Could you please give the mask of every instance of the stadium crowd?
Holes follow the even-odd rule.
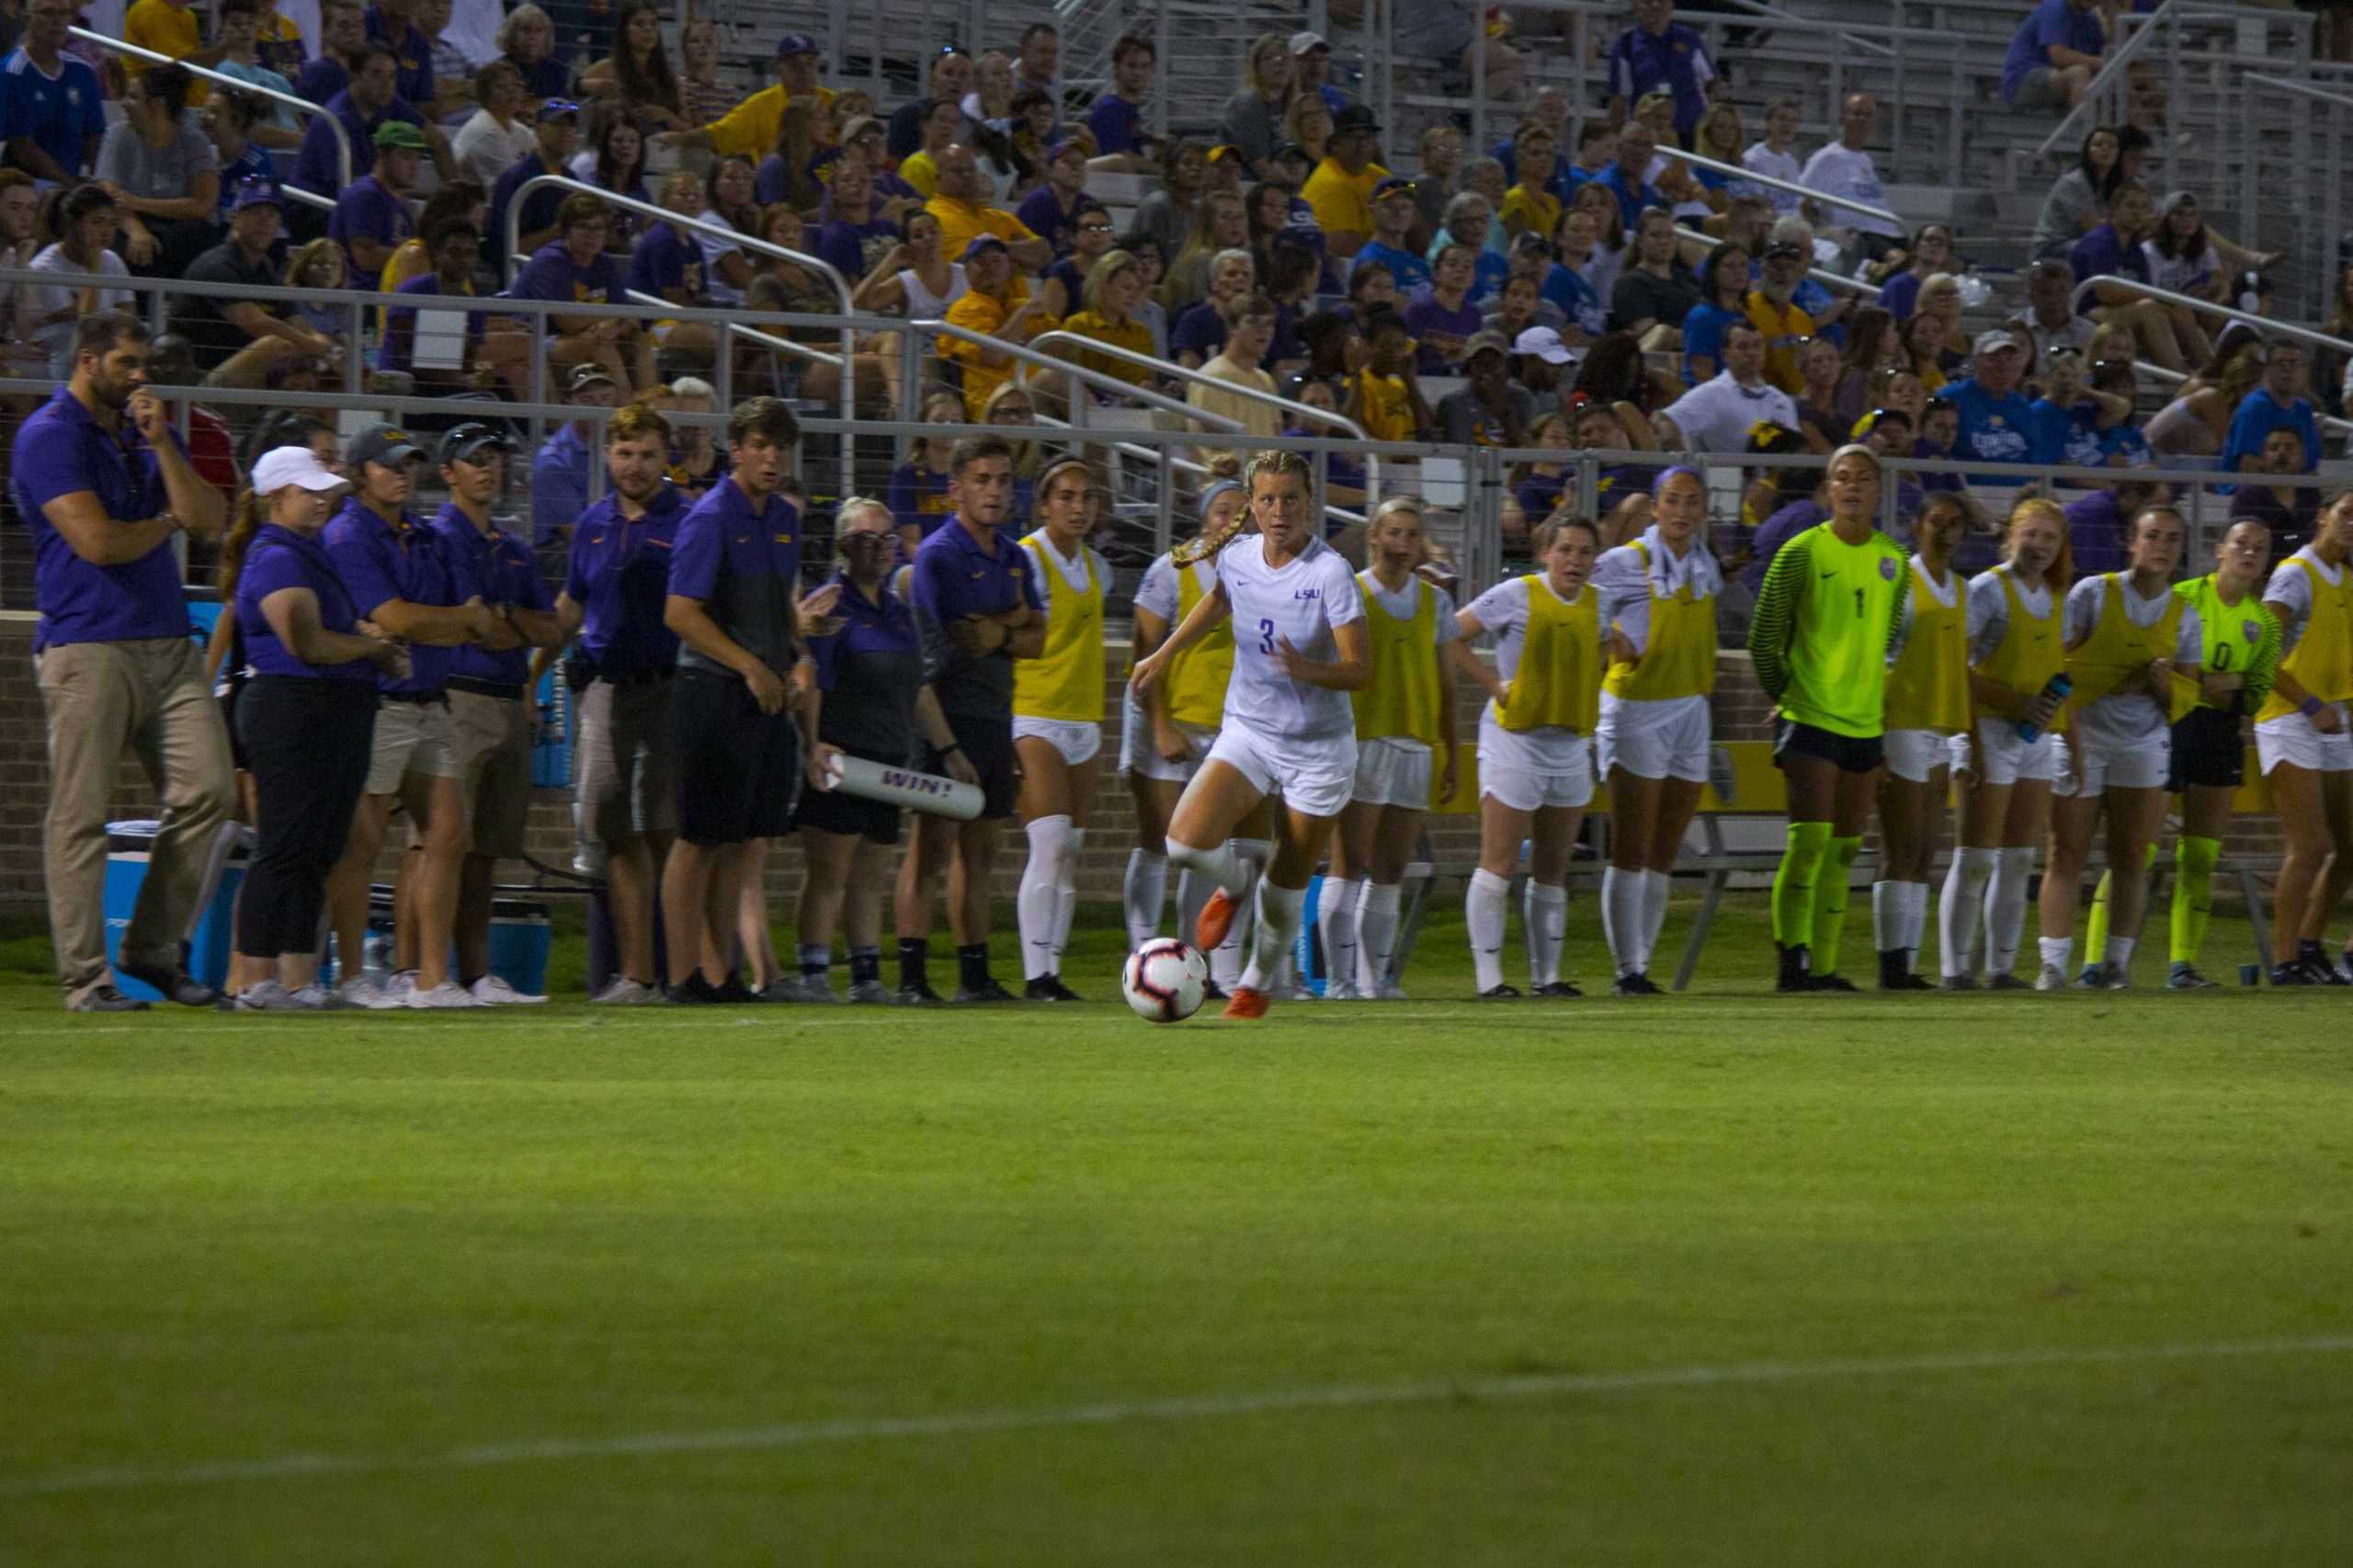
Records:
[[[976,52],[949,43],[904,103],[826,83],[815,39],[730,37],[657,1],[456,6],[451,0],[0,7],[0,351],[47,399],[17,394],[9,489],[32,537],[49,710],[48,891],[68,1006],[140,1006],[113,985],[98,913],[105,807],[116,757],[135,749],[166,807],[136,916],[115,967],[190,1003],[215,999],[175,951],[205,854],[223,821],[259,829],[228,991],[243,1007],[457,1006],[541,1001],[489,971],[494,868],[522,850],[533,684],[556,667],[577,693],[580,836],[606,882],[618,960],[597,1000],[826,1000],[838,938],[851,997],[935,1003],[927,939],[944,889],[961,1001],[1012,999],[989,969],[989,876],[1008,819],[1023,822],[1029,857],[1018,900],[1025,995],[1071,994],[1058,972],[1101,761],[1109,495],[1099,452],[1049,435],[1077,401],[1187,402],[1259,437],[1324,434],[1301,406],[1349,421],[1372,440],[1508,449],[1516,460],[1499,544],[1523,569],[1457,608],[1409,485],[1384,494],[1344,455],[1321,501],[1366,508],[1346,529],[1324,516],[1300,465],[1208,459],[1183,483],[1210,544],[1152,562],[1134,600],[1136,697],[1121,716],[1139,824],[1127,881],[1131,936],[1157,930],[1172,864],[1220,985],[1252,1006],[1281,986],[1308,875],[1338,992],[1393,994],[1392,941],[1404,858],[1435,780],[1451,790],[1454,682],[1494,699],[1481,723],[1482,861],[1468,903],[1482,993],[1500,995],[1504,892],[1529,845],[1531,984],[1573,994],[1559,970],[1563,874],[1597,778],[1617,814],[1603,892],[1619,990],[1653,990],[1646,976],[1671,870],[1705,778],[1712,669],[1744,628],[1780,708],[1792,835],[1775,903],[1786,988],[1844,985],[1836,934],[1865,818],[1881,812],[1887,892],[1874,892],[1881,984],[1913,977],[1946,780],[1967,778],[1945,890],[1947,984],[1970,983],[1980,910],[1990,984],[2008,982],[2034,856],[2047,847],[2042,982],[2068,983],[2076,887],[2097,831],[2117,876],[2093,983],[2122,983],[2167,785],[2190,791],[2179,899],[2202,898],[2252,717],[2285,826],[2278,983],[2339,983],[2320,942],[2353,861],[2353,754],[2345,752],[2349,500],[2282,481],[2313,472],[2353,366],[2295,338],[2091,278],[2131,279],[2262,318],[2281,258],[2246,250],[2208,221],[2198,192],[2151,189],[2148,129],[2101,125],[2054,184],[2021,255],[1882,207],[1877,104],[1839,104],[1836,130],[1809,152],[1799,104],[1768,102],[1753,141],[1724,67],[1667,0],[1634,0],[1599,102],[1550,85],[1518,97],[1537,51],[1402,9],[1431,59],[1486,51],[1489,85],[1522,117],[1485,150],[1439,123],[1404,158],[1321,34],[1269,33],[1250,48],[1212,136],[1154,135],[1155,45],[1140,32],[1112,49],[1112,83],[1090,97],[1065,87],[1045,22]],[[988,428],[915,443],[875,499],[846,473],[824,509],[804,490],[798,408],[835,403]],[[2116,6],[2038,0],[2005,64],[2005,96],[2063,109],[2113,45]],[[959,329],[902,351],[911,327],[860,336],[846,358],[786,351],[838,333],[785,333],[786,350],[694,321],[510,302],[825,312],[838,276],[857,311]],[[881,903],[897,807],[836,784],[843,760],[912,766],[977,790],[979,814],[919,817],[892,888],[898,971],[881,980]],[[380,851],[404,815],[396,960],[331,988],[316,977],[322,925],[363,948]],[[2212,574],[2177,585],[2187,540],[2158,465],[2245,474]],[[205,388],[421,395],[447,407],[346,432],[301,413],[206,405]],[[798,839],[808,870],[790,962],[770,952],[762,868],[772,840]],[[1855,576],[1862,639],[1835,637],[1793,563],[1818,555]],[[185,636],[187,558],[216,562],[224,610],[209,653]],[[579,411],[529,449],[502,407],[541,388]],[[1288,571],[1323,608],[1227,626]],[[134,280],[283,290],[276,298],[176,290],[152,335]],[[1753,467],[1734,508],[1711,496],[1705,465],[1810,455],[1812,464]],[[2053,465],[2099,472],[2063,507],[2019,483]],[[1594,450],[1658,457],[1606,470],[1589,509],[1571,470]],[[2014,314],[1986,320],[1984,273],[2024,273]],[[2190,903],[2177,902],[2172,975],[2197,984]],[[1897,474],[1885,459],[1951,459],[2021,471]],[[2322,330],[2353,330],[2353,266],[2342,269]],[[752,47],[766,75],[733,83],[724,54]],[[381,312],[341,301],[347,290],[415,298]],[[78,20],[171,62],[72,36]]]

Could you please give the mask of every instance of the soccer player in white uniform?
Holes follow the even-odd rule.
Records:
[[[2083,983],[2087,988],[2122,989],[2145,905],[2146,858],[2165,813],[2173,714],[2194,706],[2204,637],[2197,611],[2172,591],[2172,575],[2180,561],[2188,529],[2180,514],[2168,505],[2143,508],[2131,520],[2128,572],[2094,575],[2074,585],[2065,600],[2063,628],[2072,687],[2053,793],[2051,847],[2040,894],[2040,991],[2067,986],[2074,926],[2095,829],[2105,813],[2111,887],[2111,930]]]
[[[2340,983],[2323,944],[2325,928],[2353,874],[2353,733],[2349,733],[2347,698],[2353,698],[2353,491],[2342,492],[2320,513],[2314,540],[2277,567],[2264,593],[2264,605],[2280,623],[2283,653],[2270,696],[2257,713],[2255,731],[2260,766],[2272,786],[2286,847],[2276,886],[2274,985]]]
[[[1710,707],[1717,658],[1716,607],[1724,579],[1704,540],[1708,499],[1699,472],[1679,465],[1662,471],[1652,491],[1654,521],[1638,540],[1607,551],[1596,562],[1592,580],[1602,626],[1618,633],[1600,699],[1596,752],[1611,793],[1611,860],[1602,885],[1604,926],[1625,995],[1656,993],[1646,973],[1665,911],[1672,868],[1708,778],[1711,735]]]
[[[1099,772],[1105,672],[1104,604],[1110,571],[1101,556],[1084,542],[1092,516],[1092,474],[1085,460],[1063,458],[1043,471],[1035,491],[1038,528],[1021,540],[1040,597],[1047,607],[1045,643],[1039,656],[1016,665],[1012,733],[1021,773],[1017,806],[1025,824],[1029,852],[1016,898],[1028,1001],[1077,1001],[1059,972],[1076,901],[1076,873]]]
[[[1587,578],[1598,551],[1598,531],[1587,518],[1559,516],[1540,527],[1533,541],[1544,571],[1504,581],[1479,597],[1458,618],[1463,639],[1491,632],[1495,638],[1495,669],[1476,668],[1474,676],[1493,699],[1482,711],[1478,752],[1482,796],[1480,863],[1466,892],[1466,915],[1479,994],[1486,1000],[1514,999],[1521,994],[1502,979],[1502,959],[1509,881],[1524,842],[1531,845],[1523,915],[1531,986],[1539,996],[1574,997],[1582,993],[1559,974],[1566,904],[1565,877],[1579,825],[1593,791],[1592,746],[1607,635]]]
[[[1248,874],[1225,840],[1268,795],[1282,796],[1279,846],[1258,884],[1251,957],[1224,1009],[1230,1018],[1260,1018],[1298,926],[1307,881],[1324,852],[1354,783],[1358,750],[1349,693],[1368,684],[1373,665],[1361,595],[1347,562],[1317,537],[1312,483],[1305,461],[1291,452],[1269,450],[1254,457],[1245,474],[1258,537],[1244,536],[1217,557],[1217,585],[1160,649],[1137,665],[1131,685],[1144,700],[1173,663],[1214,628],[1231,621],[1236,652],[1222,730],[1203,766],[1184,791],[1165,838],[1169,862],[1208,876],[1218,885],[1196,925],[1197,945],[1213,949],[1224,939],[1238,912]]]
[[[2059,595],[2070,576],[2064,510],[2047,499],[2030,498],[2017,504],[2009,517],[2006,559],[1969,582],[1967,628],[1974,727],[1964,755],[1966,787],[1960,842],[1940,898],[1939,917],[1943,989],[1975,989],[1974,963],[1981,911],[1985,934],[1987,985],[1994,989],[2027,989],[2012,971],[2023,924],[2027,885],[2046,825],[2058,763],[2051,725],[2063,721],[2063,694],[2052,684],[2066,668]]]
[[[1427,557],[1421,502],[1407,496],[1383,501],[1372,516],[1367,535],[1373,564],[1356,577],[1362,592],[1374,665],[1371,684],[1352,695],[1358,750],[1352,800],[1341,815],[1329,869],[1318,892],[1318,924],[1325,958],[1326,1000],[1403,999],[1402,988],[1389,975],[1401,903],[1401,883],[1432,798],[1434,760],[1443,800],[1453,795],[1460,769],[1453,701],[1457,672],[1472,661],[1462,648],[1452,597],[1416,571]]]

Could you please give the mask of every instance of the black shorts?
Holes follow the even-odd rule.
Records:
[[[875,845],[891,846],[900,842],[901,808],[890,802],[872,800],[842,790],[804,790],[794,813],[798,826],[845,836],[859,836]],[[904,759],[846,750],[844,754],[889,767],[904,767]]]
[[[727,845],[790,833],[801,774],[798,728],[789,710],[762,715],[744,681],[734,676],[686,667],[675,678],[673,704],[676,738],[677,820],[681,838],[699,846]]]
[[[2170,771],[2166,787],[2169,792],[2179,792],[2191,786],[2237,789],[2245,781],[2245,744],[2238,715],[2199,706],[2172,726]]]
[[[1015,815],[1019,781],[1009,711],[1002,716],[979,716],[950,711],[945,714],[952,734],[976,773],[985,799],[981,815],[991,820]],[[944,776],[948,773],[944,752],[926,746],[922,765],[923,770]]]
[[[1776,766],[1786,768],[1791,757],[1809,757],[1829,762],[1844,773],[1867,774],[1881,767],[1884,759],[1883,740],[1880,736],[1852,737],[1784,718],[1777,722],[1774,757]]]

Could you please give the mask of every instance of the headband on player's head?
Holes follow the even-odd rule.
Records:
[[[1704,489],[1706,482],[1703,474],[1694,467],[1688,465],[1674,465],[1662,470],[1654,481],[1651,493],[1654,499],[1661,495],[1666,483],[1677,476],[1687,476],[1691,478]]]
[[[1172,558],[1178,565],[1188,565],[1213,556],[1249,525],[1250,518],[1246,506],[1213,537],[1204,533],[1177,545],[1172,552]],[[1228,492],[1247,494],[1246,486],[1237,480],[1222,479],[1206,487],[1200,494],[1199,516],[1205,523],[1216,500]]]

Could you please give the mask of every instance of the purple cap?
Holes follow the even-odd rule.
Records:
[[[984,250],[991,248],[1009,254],[1009,248],[1005,240],[992,233],[983,233],[975,236],[965,247],[959,259],[964,262],[970,262]]]
[[[790,32],[784,35],[779,40],[777,51],[777,58],[783,58],[801,55],[813,55],[820,52],[818,46],[812,37],[804,33]]]

